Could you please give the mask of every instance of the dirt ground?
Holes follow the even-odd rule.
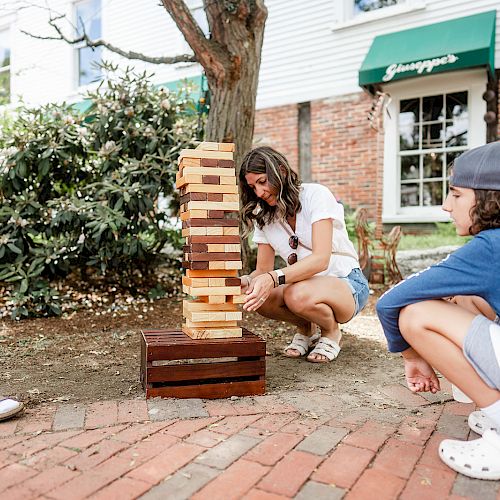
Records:
[[[182,299],[173,297],[135,305],[124,311],[84,310],[59,318],[34,319],[21,321],[3,320],[0,324],[0,357],[2,369],[0,375],[0,394],[18,397],[32,407],[42,404],[64,402],[73,403],[145,397],[139,381],[140,352],[139,333],[141,329],[180,327]],[[373,294],[364,312],[343,327],[342,353],[335,362],[321,365],[283,357],[282,350],[293,334],[292,328],[283,323],[266,320],[255,314],[246,314],[242,325],[267,340],[267,393],[278,393],[299,405],[303,402],[308,408],[317,398],[318,411],[332,398],[349,408],[387,406],[377,389],[402,378],[402,364],[398,357],[387,353],[382,330],[373,310],[377,294]]]

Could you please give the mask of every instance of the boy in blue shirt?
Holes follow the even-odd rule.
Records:
[[[438,264],[409,277],[384,294],[377,304],[377,310],[391,352],[401,352],[404,359],[406,381],[410,390],[414,392],[428,391],[435,393],[441,388],[434,370],[438,370],[482,409],[469,415],[469,426],[483,437],[470,441],[443,440],[439,450],[441,459],[453,469],[470,477],[496,480],[500,479],[500,325],[497,315],[500,311],[500,141],[467,151],[455,161],[450,179],[450,190],[443,206],[455,223],[457,234],[464,236],[473,235],[473,239]]]

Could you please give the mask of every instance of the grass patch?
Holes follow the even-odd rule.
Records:
[[[419,235],[403,234],[397,249],[400,250],[430,249],[445,246],[456,245],[461,246],[471,239],[471,237],[462,237],[457,235],[453,223],[435,223],[436,228],[432,233]]]

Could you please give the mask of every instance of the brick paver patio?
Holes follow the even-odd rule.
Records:
[[[268,500],[284,498],[320,499],[455,499],[500,500],[500,482],[472,480],[451,471],[438,459],[437,446],[442,438],[476,438],[468,429],[466,421],[471,405],[413,395],[401,385],[396,384],[380,390],[390,404],[369,418],[363,409],[346,412],[341,408],[332,408],[331,414],[312,415],[302,412],[278,395],[210,401],[198,400],[125,400],[41,407],[26,412],[22,417],[0,423],[0,496],[2,500],[25,499],[183,499],[235,499]]]

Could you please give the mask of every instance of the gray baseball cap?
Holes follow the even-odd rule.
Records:
[[[450,178],[450,185],[458,187],[488,190],[500,190],[500,140],[475,148],[464,153],[456,159],[453,165],[452,174]]]

